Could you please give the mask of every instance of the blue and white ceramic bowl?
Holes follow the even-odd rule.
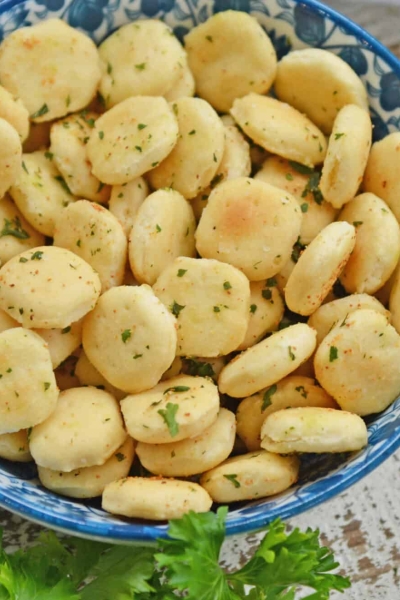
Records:
[[[180,39],[196,24],[204,21],[214,13],[232,9],[248,12],[255,16],[269,34],[280,58],[293,49],[308,47],[321,47],[339,55],[360,75],[368,89],[375,139],[379,139],[393,131],[400,130],[400,62],[376,40],[348,19],[312,0],[6,0],[0,2],[0,40],[17,28],[33,24],[47,18],[58,17],[79,28],[99,42],[114,30],[130,21],[143,18],[156,18],[164,20],[171,26]],[[369,419],[369,443],[367,448],[355,455],[333,456],[321,455],[308,457],[302,466],[302,473],[299,484],[285,493],[271,499],[248,503],[232,510],[227,519],[227,535],[255,531],[276,517],[288,518],[331,498],[368,474],[400,446],[400,398],[381,415]],[[145,543],[166,535],[166,525],[156,525],[119,519],[103,512],[98,504],[69,501],[48,491],[37,484],[35,467],[0,461],[0,505],[22,516],[50,527],[74,534],[104,541],[122,543]]]

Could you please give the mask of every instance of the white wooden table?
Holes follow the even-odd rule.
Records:
[[[353,584],[351,590],[331,596],[335,600],[400,600],[400,451],[369,476],[338,497],[291,520],[289,526],[320,528],[325,543],[334,550],[344,573],[351,577]],[[370,0],[365,2],[358,0],[326,0],[326,4],[333,6],[346,13],[400,54],[400,0],[381,0],[373,6]],[[6,546],[16,549],[36,538],[39,527],[6,512],[0,510],[0,525],[5,528],[4,537]],[[238,565],[252,552],[259,536],[232,539],[225,545],[224,558],[227,565]]]

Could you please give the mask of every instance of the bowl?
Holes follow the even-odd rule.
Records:
[[[369,96],[375,141],[400,128],[400,62],[381,44],[365,31],[345,17],[313,0],[7,0],[0,3],[0,40],[16,29],[37,23],[45,19],[59,17],[90,35],[98,43],[114,30],[127,22],[143,18],[158,18],[169,24],[180,39],[196,24],[204,21],[214,13],[230,9],[245,11],[254,15],[268,33],[280,59],[291,50],[309,47],[321,47],[333,52],[349,63],[365,83]],[[276,517],[284,519],[300,513],[337,495],[369,473],[400,447],[400,397],[384,413],[367,419],[369,439],[368,446],[356,454],[338,455],[310,455],[303,461],[299,483],[288,491],[275,497],[232,507],[227,519],[227,535],[252,532],[261,528]],[[33,464],[17,464],[1,460],[0,465],[0,506],[37,523],[71,534],[102,541],[118,543],[150,543],[157,538],[167,536],[167,525],[128,521],[102,512],[99,501],[87,502],[75,501],[60,497],[44,489],[36,478],[36,470]]]

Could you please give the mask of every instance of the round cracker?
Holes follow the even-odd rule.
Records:
[[[327,147],[326,139],[321,131],[304,115],[291,106],[273,98],[252,93],[242,98],[235,100],[230,111],[236,122],[246,134],[257,144],[269,152],[290,160],[295,161],[310,167],[320,164],[325,158]]]
[[[20,326],[20,324],[8,315],[5,311],[1,310],[0,311],[0,333],[9,329],[15,328]]]
[[[102,295],[95,308],[84,320],[83,335],[83,347],[90,361],[95,367],[112,385],[128,393],[137,393],[151,388],[159,382],[163,373],[168,369],[174,359],[177,340],[175,319],[154,294],[149,286],[123,286],[111,289]]]
[[[400,227],[394,215],[383,201],[373,194],[365,193],[356,197],[347,204],[339,215],[338,219],[353,224],[356,228],[356,243],[353,251],[345,267],[340,276],[341,283],[349,293],[364,293],[373,294],[381,288],[394,272],[400,256]]]
[[[202,487],[195,483],[171,479],[157,478],[129,477],[107,485],[103,493],[102,508],[110,513],[130,517],[154,520],[167,520],[181,518],[190,511],[198,513],[208,512],[212,504],[212,499]]]
[[[206,100],[220,112],[228,112],[234,100],[243,96],[252,91],[262,94],[268,92],[275,78],[277,65],[276,53],[270,39],[256,19],[245,12],[227,10],[211,16],[207,21],[193,28],[185,38],[185,45],[188,55],[188,61],[196,81],[196,88],[198,95]]]
[[[55,369],[77,349],[81,345],[82,337],[82,319],[62,329],[35,329],[34,331],[43,338],[47,345],[51,358],[53,369]]]
[[[370,309],[380,313],[390,319],[390,314],[380,302],[376,298],[365,293],[353,294],[324,304],[317,309],[310,317],[308,321],[309,326],[315,329],[317,333],[317,342],[319,345],[334,326],[346,320],[347,316],[356,310],[363,309]]]
[[[289,454],[293,452],[310,453],[337,453],[355,451],[360,450],[368,444],[368,435],[365,423],[359,416],[345,411],[319,407],[297,407],[278,411],[266,417],[261,430],[261,447],[271,452]]]
[[[91,165],[87,158],[86,146],[98,115],[91,112],[83,111],[80,113],[71,115],[53,124],[51,128],[51,157],[63,177],[68,183],[68,187],[75,196],[101,203],[106,203],[109,199],[111,191],[109,186],[103,184],[91,173]]]
[[[112,186],[110,200],[108,206],[110,211],[120,222],[127,237],[129,236],[136,215],[141,205],[150,192],[146,181],[143,177],[139,177],[127,183],[120,185]]]
[[[251,282],[250,287],[250,318],[246,334],[244,339],[237,349],[244,350],[259,342],[264,336],[277,330],[284,313],[284,303],[277,287],[277,282],[274,277],[266,281],[256,282]]]
[[[122,400],[126,395],[126,393],[116,388],[108,382],[90,362],[83,349],[82,348],[74,369],[74,374],[78,378],[78,383],[71,387],[86,386],[92,386],[97,388],[106,390],[118,400]]]
[[[277,332],[237,356],[221,371],[218,382],[220,391],[236,398],[244,398],[263,389],[277,382],[292,372],[313,354],[316,344],[316,332],[305,324],[299,323]]]
[[[29,328],[62,329],[79,320],[94,307],[100,294],[101,285],[98,275],[88,264],[75,254],[67,250],[53,246],[44,246],[25,252],[11,259],[0,270],[0,307],[25,327]]]
[[[365,172],[364,176],[363,187],[364,191],[372,193],[384,200],[389,207],[393,212],[400,223],[400,183],[399,179],[400,159],[399,151],[400,147],[400,132],[396,132],[386,136],[385,138],[373,144]]]
[[[37,151],[32,153],[22,155],[22,166],[18,178],[10,189],[10,193],[15,203],[27,221],[38,231],[47,236],[53,236],[55,223],[62,210],[71,203],[74,199],[65,181],[55,166],[48,151]]]
[[[181,71],[178,78],[174,84],[164,95],[164,96],[168,102],[174,102],[179,99],[185,97],[193,97],[195,94],[195,81],[192,73],[189,67],[186,64]]]
[[[400,375],[398,367],[400,356],[400,337],[384,315],[369,309],[359,309],[350,314],[342,325],[334,327],[321,343],[316,353],[314,362],[316,376],[320,383],[335,399],[343,409],[363,416],[380,412],[388,407],[400,393]]]
[[[313,378],[294,375],[290,375],[279,382],[243,400],[239,405],[237,411],[237,434],[244,443],[249,451],[258,450],[261,446],[261,428],[267,416],[277,411],[291,407],[312,406],[331,408],[337,408],[337,404],[323,388],[319,387]]]
[[[52,470],[44,467],[38,466],[38,476],[42,485],[53,492],[65,496],[75,498],[92,498],[101,496],[106,486],[114,481],[117,481],[128,475],[134,458],[134,443],[132,439],[127,437],[125,442],[117,450],[105,463],[99,466],[86,467],[67,472]]]
[[[182,47],[168,25],[156,19],[136,21],[123,26],[106,38],[99,48],[103,74],[100,85],[100,91],[105,100],[107,107],[115,106],[131,96],[162,96],[175,86],[183,73],[186,66],[186,55]]]
[[[178,130],[178,124],[171,108],[164,98],[140,96],[128,98],[102,115],[96,122],[87,145],[87,154],[92,166],[92,172],[101,182],[113,185],[126,183],[155,167],[168,156],[177,142]]]
[[[208,198],[212,190],[220,183],[227,180],[250,176],[251,172],[250,146],[242,134],[234,124],[224,124],[225,144],[222,159],[217,172],[210,185],[199,193],[191,202],[196,219],[199,220],[205,207],[206,207]]]
[[[249,320],[250,288],[248,280],[240,271],[230,265],[213,260],[180,257],[174,260],[162,273],[154,285],[154,292],[163,303],[177,317],[178,329],[178,337],[177,356],[188,356],[211,357],[225,355],[236,349],[243,340],[246,333]]]
[[[24,429],[14,433],[0,434],[0,458],[16,462],[29,462],[33,460],[29,450],[28,435],[28,430]]]
[[[115,286],[121,285],[124,279],[127,256],[127,241],[122,227],[117,219],[110,211],[96,203],[82,200],[73,203],[63,210],[56,223],[54,234],[54,245],[69,250],[82,258],[98,273],[100,279],[103,292]]]
[[[15,98],[9,91],[2,86],[0,86],[0,118],[5,120],[18,132],[21,142],[24,142],[28,136],[30,127],[29,120],[29,113],[20,98]]]
[[[302,222],[299,237],[299,242],[304,245],[309,244],[318,234],[322,229],[335,220],[337,212],[332,205],[324,201],[318,186],[319,173],[301,165],[286,160],[276,156],[270,156],[264,162],[261,168],[255,176],[255,179],[265,182],[286,191],[294,197],[298,201],[302,215]],[[309,191],[310,187],[313,187],[313,192]]]
[[[356,231],[354,226],[344,222],[336,222],[326,226],[303,252],[290,275],[285,288],[285,297],[286,303],[290,310],[299,314],[309,316],[322,304],[348,260],[355,246],[356,240]]]
[[[368,159],[372,141],[372,125],[370,117],[367,111],[355,105],[347,105],[340,110],[333,125],[333,130],[329,140],[327,154],[324,162],[320,184],[321,191],[325,199],[335,208],[340,208],[354,198],[361,184]]]
[[[35,461],[39,466],[59,471],[71,472],[76,469],[104,464],[111,456],[126,441],[126,435],[118,403],[112,395],[105,391],[90,387],[68,389],[62,392],[59,396],[56,408],[47,420],[33,428],[30,437],[30,451]]]
[[[0,117],[0,138],[1,142],[0,151],[0,198],[3,197],[10,187],[17,181],[21,171],[21,166],[22,148],[20,138],[16,129],[5,120]]]
[[[11,433],[34,426],[48,418],[56,406],[59,392],[53,372],[50,354],[43,339],[31,331],[19,327],[7,330],[0,334],[0,433]]]
[[[261,450],[255,453],[250,453],[229,459],[217,467],[203,474],[200,481],[202,485],[211,496],[215,502],[224,503],[262,498],[277,494],[289,488],[298,479],[299,467],[299,460],[295,457],[284,457]]]
[[[218,389],[214,382],[207,378],[182,375],[160,383],[151,389],[141,393],[127,396],[121,403],[121,407],[127,429],[130,435],[136,440],[150,444],[167,444],[195,437],[201,434],[214,423],[217,418],[220,405]]]
[[[138,282],[153,285],[164,269],[178,257],[183,256],[194,257],[196,253],[194,235],[196,224],[191,206],[179,193],[171,189],[155,191],[147,197],[138,210],[129,238],[129,261],[133,274]]]
[[[368,112],[368,101],[366,89],[360,78],[344,60],[329,51],[318,48],[308,48],[291,52],[279,62],[274,88],[279,99],[290,104],[301,112],[306,114],[325,134],[330,134],[337,114],[347,104],[357,105]]]
[[[187,477],[201,473],[215,467],[228,458],[234,446],[236,427],[234,414],[228,410],[221,408],[216,421],[199,435],[179,442],[173,442],[166,444],[150,444],[139,442],[136,450],[141,463],[150,473],[171,477]]]
[[[241,270],[252,281],[260,281],[277,274],[290,258],[293,246],[299,236],[301,224],[301,212],[296,201],[290,194],[266,183],[248,178],[240,178],[222,183],[214,189],[209,198],[196,232],[196,244],[199,254],[204,258],[213,258],[230,264]]]
[[[179,137],[175,147],[166,159],[158,166],[149,173],[149,181],[153,188],[157,189],[167,187],[171,187],[179,192],[187,199],[194,198],[200,191],[208,186],[216,174],[224,152],[224,128],[215,110],[206,102],[199,98],[190,98],[186,97],[177,100],[172,106],[179,124]]]
[[[15,30],[5,39],[0,48],[0,78],[4,87],[21,99],[28,110],[32,121],[49,121],[82,109],[91,101],[95,94],[101,77],[99,56],[94,42],[87,36],[60,19],[49,19],[33,25]]]
[[[3,264],[18,254],[31,248],[44,245],[46,239],[28,223],[7,194],[0,201],[0,264]]]

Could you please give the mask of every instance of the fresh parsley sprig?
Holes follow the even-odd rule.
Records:
[[[191,600],[295,600],[300,587],[311,590],[307,600],[328,600],[332,590],[342,591],[350,587],[349,579],[330,573],[338,567],[330,550],[319,545],[319,531],[301,532],[297,529],[287,534],[284,524],[278,520],[271,524],[254,555],[245,566],[234,572],[227,573],[219,563],[221,549],[225,536],[226,507],[221,507],[217,513],[196,514],[192,512],[180,519],[169,522],[169,540],[158,540],[156,547],[116,546],[72,538],[60,540],[52,531],[41,534],[35,546],[9,554],[0,548],[0,600],[175,600],[178,596]]]

